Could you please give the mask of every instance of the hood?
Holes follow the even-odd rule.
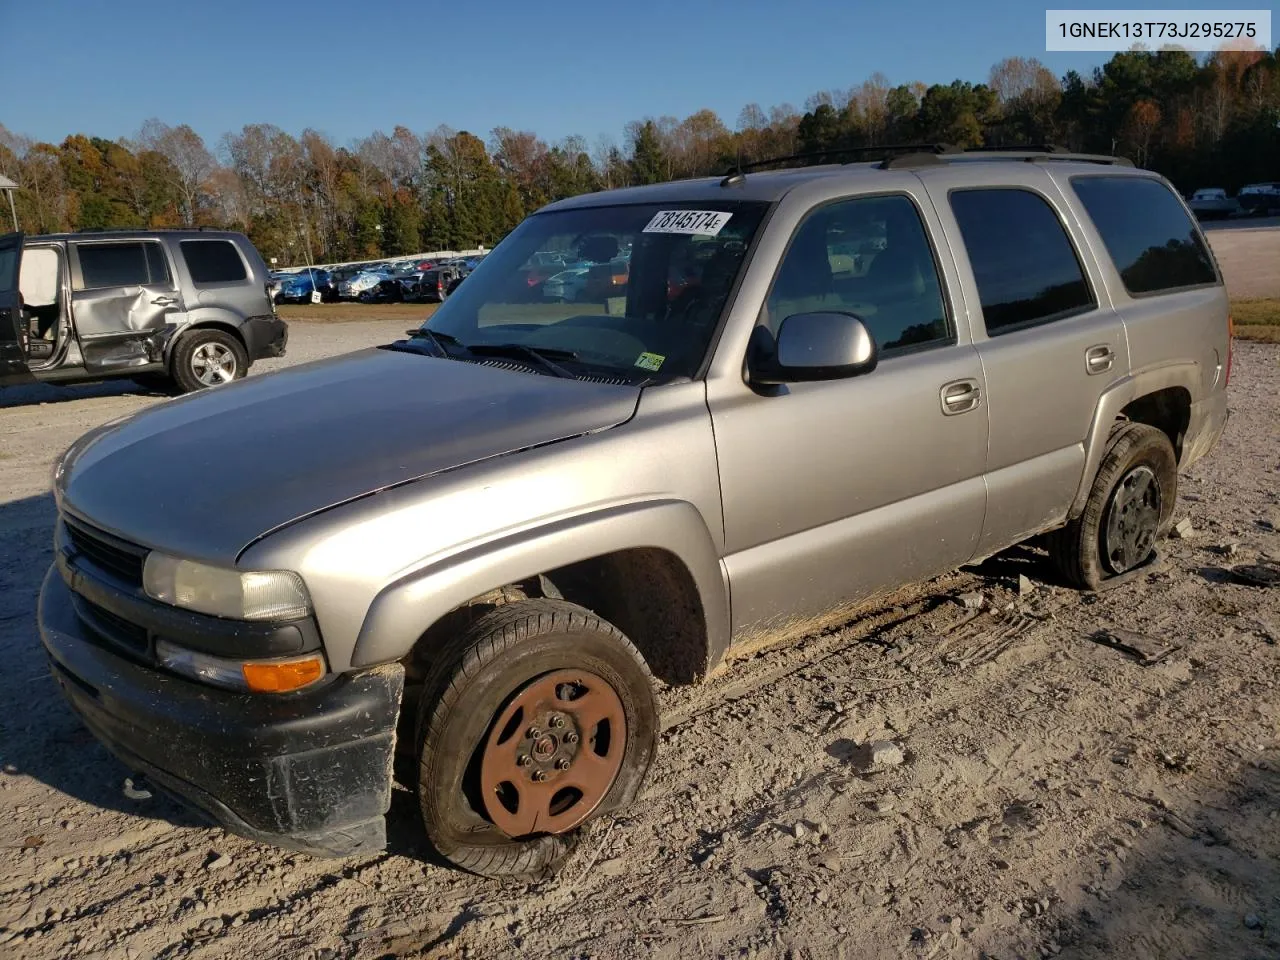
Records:
[[[59,485],[61,503],[96,525],[130,541],[195,559],[228,563],[256,539],[292,521],[371,492],[478,461],[615,426],[633,416],[641,389],[634,386],[589,383],[374,348],[248,379],[151,408],[74,445],[63,464]]]

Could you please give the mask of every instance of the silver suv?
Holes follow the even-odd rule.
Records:
[[[1161,177],[1103,157],[922,151],[876,162],[754,172],[591,194],[549,205],[523,222],[430,319],[404,339],[157,407],[85,435],[56,464],[56,563],[42,587],[39,627],[61,689],[92,731],[127,763],[237,832],[313,853],[340,855],[383,847],[396,754],[412,762],[393,776],[417,790],[428,839],[446,859],[486,876],[551,869],[585,820],[624,808],[640,791],[658,741],[654,683],[692,684],[719,667],[731,645],[797,636],[839,619],[868,595],[936,575],[1038,536],[1067,581],[1091,591],[1143,575],[1174,510],[1178,472],[1213,448],[1226,422],[1231,353],[1228,302],[1219,271],[1187,206]],[[549,255],[583,282],[545,292]],[[159,509],[141,488],[181,491]]]
[[[65,383],[125,376],[149,386],[193,391],[243,378],[254,360],[284,355],[288,327],[276,314],[268,289],[269,272],[258,251],[243,233],[197,230],[167,231],[133,230],[35,236],[0,235],[0,384],[42,381]]]

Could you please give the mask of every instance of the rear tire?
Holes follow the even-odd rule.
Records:
[[[539,790],[553,790],[560,775],[553,759],[562,750],[574,753],[562,771],[566,781],[590,771],[592,758],[585,756],[603,737],[608,745],[619,732],[611,725],[593,723],[570,741],[565,731],[577,729],[571,700],[563,701],[569,722],[551,720],[547,730],[558,726],[559,738],[536,734],[532,751],[521,746],[525,725],[542,721],[510,710],[530,689],[553,673],[571,670],[588,679],[587,691],[610,690],[623,711],[622,745],[606,747],[617,767],[607,785],[602,781],[595,796],[582,795],[579,824],[629,805],[641,788],[655,752],[659,725],[651,675],[640,654],[621,632],[585,608],[560,600],[539,599],[508,603],[484,615],[448,641],[433,659],[424,683],[418,718],[419,800],[427,838],[442,857],[461,868],[488,877],[547,875],[574,850],[578,828],[511,836],[494,823],[499,790],[483,791],[479,781],[495,762],[511,764],[508,779],[517,783],[520,813]],[[535,786],[537,754],[547,740],[543,766],[551,769],[549,786]]]
[[[171,359],[171,373],[181,392],[190,393],[243,378],[248,373],[249,361],[246,349],[236,336],[219,329],[206,328],[192,331],[181,338],[174,349]]]
[[[1177,460],[1167,434],[1146,424],[1123,421],[1115,424],[1081,516],[1047,535],[1046,542],[1053,565],[1071,586],[1094,591],[1105,581],[1142,565],[1154,550],[1155,540],[1166,533],[1173,516],[1177,491]]]

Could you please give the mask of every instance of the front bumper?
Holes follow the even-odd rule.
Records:
[[[338,677],[317,689],[292,695],[252,695],[207,687],[134,662],[107,649],[75,613],[72,593],[54,566],[42,585],[38,615],[40,634],[61,692],[92,733],[120,760],[231,831],[250,838],[317,856],[342,856],[384,849],[386,840],[385,812],[389,809],[395,730],[404,680],[403,667],[390,665]]]
[[[285,356],[288,338],[288,325],[282,318],[274,316],[257,316],[247,318],[240,327],[251,362],[268,358]]]

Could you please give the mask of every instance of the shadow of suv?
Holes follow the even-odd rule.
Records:
[[[28,236],[19,233],[0,236],[0,385],[38,380],[62,383],[131,376],[147,386],[177,387],[181,392],[190,392],[243,378],[254,360],[284,355],[288,326],[276,315],[268,290],[268,270],[259,252],[243,233],[197,230],[138,230]]]

